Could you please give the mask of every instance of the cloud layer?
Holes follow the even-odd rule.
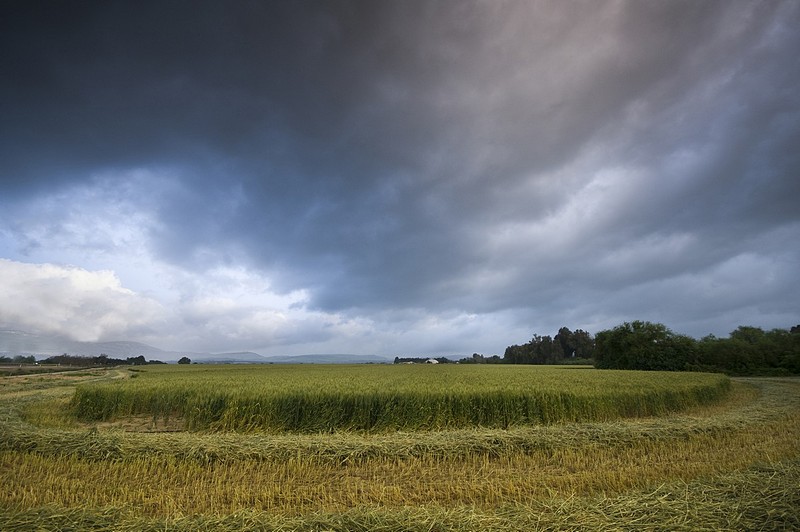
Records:
[[[177,347],[257,349],[267,352],[494,353],[535,333],[552,334],[562,325],[596,331],[634,318],[661,321],[679,332],[724,334],[741,324],[786,328],[799,321],[800,117],[799,6],[794,2],[458,2],[154,3],[3,7],[4,80],[0,84],[0,208],[0,257],[14,270],[58,268],[70,280],[80,271],[107,287],[110,325],[99,326],[77,309],[66,318],[26,319],[32,308],[7,302],[4,315],[44,328],[70,329],[75,337],[127,335]],[[7,290],[50,296],[58,309],[81,294],[47,289],[42,279],[29,285],[6,283]],[[123,290],[144,307],[139,318],[119,307]]]
[[[107,336],[132,335],[141,335],[163,315],[163,310],[157,302],[140,296],[122,287],[118,278],[110,271],[100,271],[92,272],[77,268],[61,267],[48,264],[33,265],[0,259],[0,276],[3,280],[0,290],[0,321],[38,332],[64,334],[81,341],[95,341]]]

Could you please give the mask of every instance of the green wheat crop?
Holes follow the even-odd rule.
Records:
[[[606,421],[620,418],[658,415],[718,401],[729,391],[730,379],[717,374],[602,371],[587,368],[515,366],[402,366],[370,365],[348,366],[269,366],[231,366],[147,367],[136,378],[116,382],[84,384],[78,387],[70,407],[77,419],[88,422],[107,421],[134,416],[150,416],[155,420],[181,419],[187,429],[205,431],[270,432],[395,431],[438,430],[471,427],[497,428],[579,421]]]

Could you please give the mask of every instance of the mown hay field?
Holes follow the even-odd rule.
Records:
[[[796,379],[731,379],[717,375],[597,371],[590,369],[527,367],[274,366],[260,367],[171,366],[132,371],[121,369],[70,376],[7,377],[0,380],[0,530],[421,530],[691,530],[798,529],[800,523],[800,382]],[[346,415],[349,424],[288,424],[218,423],[247,407],[275,397],[305,397],[299,404],[328,416],[320,405],[349,395],[362,396],[361,402],[336,404],[367,405],[372,417],[403,412],[374,406],[385,399],[442,402],[423,423],[357,425]],[[482,393],[508,408],[512,397],[527,405],[533,397],[551,400],[553,417],[543,420],[530,415],[531,406],[510,408],[528,413],[510,423],[470,422],[452,402]],[[217,397],[225,406],[206,422],[188,422],[192,394]],[[88,416],[79,409],[85,393],[100,390],[116,407]],[[642,410],[574,407],[583,403],[650,403]],[[295,419],[307,410],[283,410]],[[156,391],[170,398],[153,402]]]

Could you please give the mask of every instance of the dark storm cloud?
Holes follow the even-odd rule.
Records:
[[[515,309],[530,323],[606,326],[650,312],[665,321],[682,319],[680,305],[708,279],[736,269],[735,279],[800,256],[795,239],[784,236],[800,224],[799,91],[800,8],[794,2],[153,2],[5,3],[0,44],[4,77],[0,85],[0,176],[3,196],[21,201],[50,190],[102,182],[106,188],[131,169],[147,169],[157,176],[130,201],[146,205],[157,221],[148,229],[150,250],[165,261],[196,271],[239,262],[269,275],[277,291],[309,290],[308,306],[328,311],[374,312],[391,308],[489,313]],[[796,286],[797,276],[781,268],[777,277]],[[734,308],[751,308],[754,300],[731,301]],[[676,299],[661,311],[662,293]]]

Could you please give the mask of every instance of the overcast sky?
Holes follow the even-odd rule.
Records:
[[[253,350],[265,355],[315,353],[468,355],[502,353],[506,346],[567,327],[595,332],[637,319],[661,322],[680,334],[725,336],[739,325],[788,328],[800,322],[800,1],[568,1],[212,1],[48,2],[21,0],[0,5],[0,328],[63,334],[78,340],[135,340],[162,348],[202,351]]]

